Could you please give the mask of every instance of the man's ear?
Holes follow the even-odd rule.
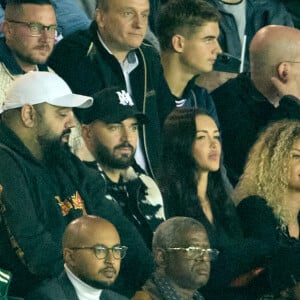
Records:
[[[184,50],[184,46],[185,38],[181,35],[177,34],[172,37],[172,45],[174,50],[178,53],[182,53]]]
[[[77,264],[76,263],[76,262],[74,258],[73,253],[74,253],[72,249],[66,248],[63,249],[63,254],[64,260],[67,265],[71,267]]]
[[[286,62],[282,62],[278,65],[277,70],[278,77],[282,82],[286,83],[288,79],[290,68],[290,64]]]
[[[5,20],[4,21],[0,26],[1,30],[5,35],[6,39],[8,36],[11,32],[11,27],[9,23]]]
[[[28,104],[25,104],[25,105],[21,107],[21,118],[23,123],[27,128],[31,128],[35,126],[37,122],[37,113],[33,106]]]
[[[81,133],[82,137],[84,140],[86,142],[90,140],[92,136],[92,134],[90,126],[86,124],[82,124],[81,127]]]
[[[103,28],[105,25],[105,15],[103,11],[103,9],[97,8],[95,12],[95,19],[97,24],[99,28]]]
[[[160,267],[163,267],[167,264],[166,263],[167,254],[165,250],[160,248],[156,248],[158,249],[155,249],[154,253],[155,259],[156,264]]]

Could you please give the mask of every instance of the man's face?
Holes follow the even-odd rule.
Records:
[[[35,64],[45,64],[53,49],[55,40],[53,36],[51,38],[47,30],[43,30],[40,36],[32,36],[29,27],[25,24],[9,22],[9,20],[6,20],[3,28],[7,44],[21,68],[25,71],[30,71]],[[15,18],[12,21],[18,22],[37,23],[45,26],[56,25],[56,19],[53,7],[50,5],[22,4],[22,13],[13,15],[11,18],[7,17],[9,19]]]
[[[199,288],[205,285],[209,279],[210,269],[210,262],[208,258],[195,256],[190,258],[187,253],[183,251],[171,251],[166,253],[167,256],[166,261],[166,267],[165,272],[168,278],[175,283],[175,285],[181,288],[186,289],[194,290]],[[205,249],[209,248],[209,243],[206,232],[202,230],[198,229],[194,229],[182,237],[182,241],[178,247],[183,247],[185,248],[191,246],[199,247]]]
[[[68,141],[69,135],[71,131],[70,129],[75,126],[75,121],[73,113],[72,108],[59,107],[50,105],[44,102],[43,107],[35,111],[38,115],[37,134],[37,140],[41,148],[44,160],[51,161],[55,161],[55,159],[61,155],[62,147],[66,145]]]
[[[97,258],[93,249],[80,249],[78,250],[73,250],[72,257],[72,264],[71,268],[74,274],[84,282],[89,285],[95,288],[100,289],[106,288],[113,284],[117,277],[120,270],[121,259],[115,259],[111,251],[110,251],[106,258],[100,259]],[[76,246],[83,247],[103,246],[109,248],[116,246],[120,246],[120,238],[115,228],[110,224],[104,223],[100,226],[93,225],[88,232],[89,233],[84,240],[80,240]],[[67,261],[67,265],[71,264]]]
[[[145,36],[147,28],[149,11],[149,0],[109,0],[107,10],[96,10],[96,19],[101,36],[105,43],[113,54],[118,57],[120,53],[125,53],[140,46]]]
[[[221,49],[217,40],[219,33],[219,26],[217,22],[207,22],[206,24],[198,28],[194,34],[188,37],[184,38],[184,44],[180,57],[182,66],[185,71],[193,76],[197,74],[206,73],[212,71],[214,63],[217,57],[217,54],[221,52]]]
[[[88,148],[93,154],[98,162],[107,167],[117,169],[124,169],[128,167],[132,164],[137,145],[138,135],[138,123],[136,118],[128,118],[119,123],[115,123],[107,124],[101,121],[96,121],[89,125],[89,140],[87,143]]]

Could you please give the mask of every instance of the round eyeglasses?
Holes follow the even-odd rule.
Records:
[[[98,245],[90,247],[73,247],[68,249],[75,250],[93,250],[95,255],[99,260],[107,258],[110,250],[112,254],[115,259],[123,259],[126,255],[126,254],[128,247],[124,246],[114,246],[110,248],[104,246]]]
[[[190,246],[185,248],[181,247],[171,247],[167,248],[167,251],[181,251],[186,253],[188,259],[208,258],[211,261],[215,260],[218,256],[219,255],[219,251],[217,249],[203,248],[194,246]]]
[[[18,24],[25,26],[29,29],[30,36],[36,37],[41,36],[43,32],[46,32],[49,38],[55,38],[59,36],[59,31],[60,31],[57,25],[49,25],[47,26],[39,23],[29,22],[18,21],[7,19],[6,20],[6,21],[11,23]]]

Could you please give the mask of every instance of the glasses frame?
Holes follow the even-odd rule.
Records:
[[[190,255],[189,259],[195,259],[200,256],[202,259],[205,255],[208,256],[210,261],[215,260],[218,256],[220,252],[216,249],[207,248],[203,248],[195,246],[190,246],[188,247],[169,247],[165,250],[170,251],[183,251]]]
[[[110,250],[112,254],[115,259],[119,260],[123,259],[126,255],[126,254],[128,247],[126,246],[120,246],[122,245],[114,246],[109,248],[105,246],[95,245],[96,246],[86,247],[88,246],[76,247],[72,247],[68,249],[75,250],[93,250],[94,253],[97,259],[98,259],[100,260],[108,258],[107,257]],[[105,256],[103,257],[99,257],[99,252],[97,255],[97,250],[101,250],[100,249],[105,251]],[[116,256],[115,252],[113,251],[117,249],[120,250],[120,257]]]
[[[47,33],[47,36],[51,37],[49,38],[54,38],[58,37],[60,33],[59,28],[57,25],[49,25],[47,26],[39,23],[33,22],[17,21],[9,19],[6,19],[7,22],[12,23],[18,24],[22,25],[27,26],[30,32],[30,36],[34,37],[38,37],[41,36],[43,31]],[[33,31],[32,26],[36,26],[39,28],[38,31],[40,33],[33,33]],[[54,31],[50,31],[53,27]]]

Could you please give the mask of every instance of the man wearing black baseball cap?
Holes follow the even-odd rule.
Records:
[[[107,188],[107,195],[117,201],[129,220],[136,225],[148,246],[151,247],[152,235],[158,224],[163,221],[164,217],[162,205],[162,197],[156,184],[150,177],[145,175],[134,159],[137,147],[138,139],[138,130],[139,126],[149,121],[145,115],[137,110],[130,95],[125,91],[117,87],[105,89],[94,95],[94,102],[92,106],[85,110],[75,110],[75,114],[82,125],[82,135],[88,149],[96,160],[94,162],[85,162],[89,167],[97,169],[101,175],[105,180]]]

